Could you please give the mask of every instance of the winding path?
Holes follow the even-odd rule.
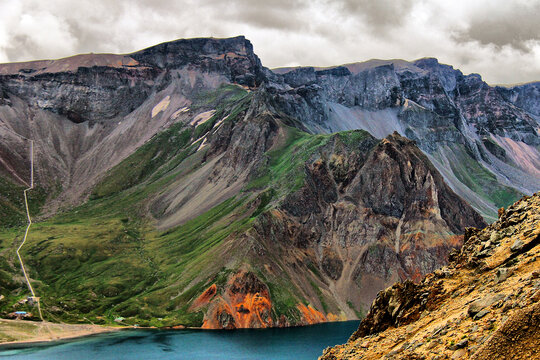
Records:
[[[30,175],[30,184],[28,188],[24,190],[24,198],[27,216],[28,222],[25,233],[24,238],[22,242],[18,247],[16,252],[26,281],[29,289],[32,295],[32,298],[37,304],[39,315],[42,321],[45,321],[42,314],[41,310],[40,301],[39,297],[36,297],[35,293],[27,274],[22,257],[21,258],[20,251],[26,241],[28,236],[29,230],[32,224],[31,216],[30,215],[27,194],[28,191],[33,189],[34,185],[33,181],[34,179],[33,164],[34,163],[33,154],[34,141],[29,139],[30,143],[30,158],[31,162]]]

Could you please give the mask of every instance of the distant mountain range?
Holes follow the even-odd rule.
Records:
[[[62,59],[0,65],[0,280],[0,311],[7,314],[26,293],[14,251],[21,239],[20,227],[26,220],[22,192],[30,177],[28,139],[33,139],[36,189],[29,194],[32,214],[41,220],[32,227],[24,254],[47,318],[54,321],[109,323],[122,317],[122,323],[161,326],[183,325],[222,328],[287,326],[361,317],[379,290],[399,279],[417,279],[445,264],[449,252],[460,245],[465,226],[482,227],[496,216],[497,209],[540,188],[539,83],[532,83],[510,88],[490,87],[474,74],[466,76],[434,59],[373,61],[327,68],[295,68],[270,70],[262,66],[248,39],[240,38],[176,40],[126,55],[88,54]]]

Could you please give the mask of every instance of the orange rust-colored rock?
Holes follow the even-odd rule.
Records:
[[[320,312],[315,309],[310,305],[307,306],[301,303],[297,305],[298,310],[301,312],[302,316],[302,320],[307,324],[315,324],[328,321],[326,317]]]
[[[208,329],[223,329],[246,328],[264,328],[274,326],[271,315],[272,305],[268,288],[251,272],[241,270],[230,278],[221,296],[216,296],[211,300],[209,308],[205,316],[202,328]],[[205,294],[203,293],[199,298]]]
[[[326,316],[328,321],[333,322],[342,321],[342,318],[339,318],[341,317],[332,313],[328,313]]]
[[[203,292],[193,303],[190,308],[190,310],[198,309],[199,308],[203,306],[208,304],[212,298],[216,295],[217,291],[217,284],[213,284]]]
[[[202,327],[204,329],[232,329],[237,328],[235,319],[233,315],[233,309],[221,296],[217,296],[213,301],[210,308],[205,316]]]

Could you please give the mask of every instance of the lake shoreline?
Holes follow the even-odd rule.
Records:
[[[78,339],[78,338],[131,329],[133,327],[121,326],[111,326],[87,324],[62,324],[56,323],[21,320],[0,319],[0,334],[14,338],[20,337],[21,339],[0,342],[0,350],[7,348],[11,348],[24,347],[28,345],[34,346],[42,344],[45,345],[53,342]]]
[[[57,323],[22,320],[0,319],[0,335],[3,330],[2,323],[6,323],[16,325],[31,325],[43,328],[48,327],[57,332],[52,336],[37,336],[26,339],[3,342],[0,341],[0,351],[4,349],[10,349],[23,348],[27,346],[46,346],[52,343],[67,341],[109,333],[132,330],[158,330],[167,331],[190,330],[206,331],[213,332],[243,330],[260,330],[277,329],[280,327],[260,328],[219,329],[205,329],[201,327],[187,327],[182,325],[159,327],[122,326],[122,325],[115,326],[86,324],[61,324]],[[344,321],[332,321],[306,325],[290,326],[284,328],[297,328],[310,327],[324,324],[348,322],[358,320],[348,320]],[[32,336],[26,332],[25,336]]]
[[[205,331],[204,329],[172,329],[119,327],[100,333],[74,338],[52,341],[14,342],[0,346],[0,358],[15,360],[96,360],[172,359],[177,359],[180,352],[183,358],[194,360],[206,360],[210,358],[218,360],[240,359],[247,360],[272,360],[279,359],[312,360],[318,358],[327,347],[345,343],[350,336],[358,327],[358,321],[324,323],[308,326],[281,328],[222,330]]]

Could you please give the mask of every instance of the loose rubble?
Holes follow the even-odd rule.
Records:
[[[419,284],[410,282],[398,283],[379,293],[368,314],[346,344],[326,349],[321,359],[525,359],[540,359],[540,216],[540,192],[530,197],[526,196],[506,210],[499,211],[499,220],[482,230],[471,228],[467,229],[462,250],[451,253],[449,266],[427,275]]]

